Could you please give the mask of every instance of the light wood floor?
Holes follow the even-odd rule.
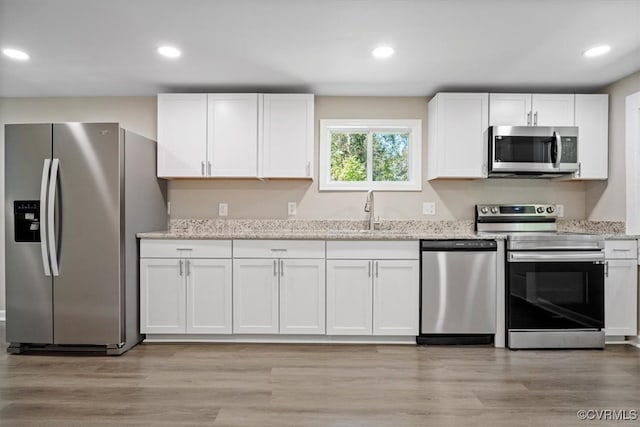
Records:
[[[0,425],[15,426],[190,425],[237,426],[490,426],[607,425],[599,421],[579,421],[576,416],[577,409],[640,409],[640,350],[627,346],[610,346],[604,351],[512,351],[477,347],[338,345],[148,344],[139,346],[122,357],[32,356],[0,354]],[[0,342],[4,342],[4,327],[0,325]]]

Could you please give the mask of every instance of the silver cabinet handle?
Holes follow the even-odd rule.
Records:
[[[609,269],[609,265],[608,261],[606,261],[604,262],[605,268],[605,277],[608,277]]]
[[[185,262],[186,270],[186,276],[190,276],[190,260],[186,260]]]
[[[288,250],[285,248],[272,248],[271,251],[274,252],[285,252]]]
[[[54,218],[57,182],[59,165],[59,159],[55,158],[52,161],[50,180],[49,178],[49,187],[47,211],[48,233],[48,241],[52,275],[55,276],[59,276],[59,269],[55,231]]]
[[[376,261],[375,264],[375,274],[376,278],[379,277],[379,261]]]
[[[581,175],[581,162],[579,162],[578,165],[578,169],[577,176],[580,177]]]
[[[530,126],[531,124],[531,117],[532,113],[530,110],[527,114],[527,126]]]
[[[274,276],[277,276],[277,260],[274,260],[273,263],[273,272]]]
[[[183,260],[179,260],[179,275],[182,276],[183,274]]]
[[[204,176],[205,176],[205,163],[203,160],[201,163],[201,175]]]
[[[280,260],[280,275],[281,277],[284,276],[284,265],[283,260]]]
[[[181,251],[191,251],[194,249],[192,248],[176,248],[176,250]]]
[[[306,167],[306,175],[309,176],[310,176],[310,161],[308,161]]]
[[[211,176],[211,172],[212,168],[211,163],[209,160],[207,163],[208,176]]]
[[[372,261],[368,261],[368,277],[371,277],[371,265]]]
[[[48,225],[47,216],[47,185],[49,178],[51,159],[44,159],[41,182],[40,201],[40,239],[41,253],[43,262],[44,272],[45,276],[50,276],[51,273],[48,248],[47,243],[47,223]]]
[[[632,251],[629,249],[615,248],[611,249],[614,251],[621,252],[628,252]]]
[[[538,112],[536,111],[534,115],[534,126],[537,126],[538,122]]]

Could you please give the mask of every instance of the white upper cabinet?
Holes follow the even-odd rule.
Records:
[[[204,177],[205,171],[207,124],[207,94],[159,94],[157,100],[158,121],[157,130],[158,141],[157,148],[157,177]]]
[[[313,178],[314,135],[314,95],[308,94],[158,94],[158,176],[166,178],[179,177],[193,177]]]
[[[575,124],[579,129],[578,145],[579,143],[578,154],[579,170],[574,179],[587,180],[600,180],[608,178],[608,94],[575,94]]]
[[[264,94],[263,102],[262,169],[259,174],[264,177],[283,178],[311,178],[313,174],[314,124],[314,96],[310,94]]]
[[[488,93],[439,93],[428,103],[428,171],[427,176],[429,180],[440,178],[479,178],[486,177],[487,144],[486,133],[488,125]]]
[[[532,98],[533,126],[574,126],[574,94],[533,94]]]
[[[208,101],[207,162],[207,175],[214,177],[256,177],[258,168],[258,94],[207,94]]]
[[[511,93],[491,93],[489,96],[489,126],[527,126],[531,124],[531,94]]]
[[[535,94],[513,93],[491,93],[489,105],[489,126],[574,126],[574,94]]]

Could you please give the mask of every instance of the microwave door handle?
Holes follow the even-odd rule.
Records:
[[[560,134],[556,131],[555,133],[554,131],[556,153],[555,168],[560,168],[560,166],[562,155],[562,139]]]

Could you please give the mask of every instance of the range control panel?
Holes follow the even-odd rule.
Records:
[[[41,242],[40,231],[40,219],[39,215],[40,209],[40,200],[29,200],[27,201],[14,201],[14,238],[15,242]]]
[[[476,217],[530,217],[557,218],[556,206],[551,204],[516,204],[512,205],[476,205]]]

